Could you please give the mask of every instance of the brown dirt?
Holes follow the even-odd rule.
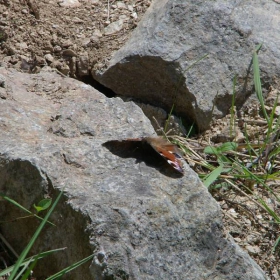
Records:
[[[39,72],[42,66],[47,65],[56,68],[64,74],[69,75],[73,77],[86,75],[85,70],[90,70],[91,67],[100,68],[106,64],[114,51],[118,50],[126,41],[130,33],[134,29],[144,13],[150,5],[150,0],[125,0],[121,1],[109,0],[80,0],[80,5],[73,7],[64,7],[63,3],[72,1],[66,0],[39,0],[0,0],[0,59],[7,63],[11,67],[32,72]],[[110,31],[105,29],[113,22],[119,22],[120,31]]]
[[[101,68],[109,61],[113,52],[117,50],[124,44],[144,13],[150,5],[151,0],[125,0],[121,1],[109,0],[80,0],[80,5],[76,7],[64,7],[63,3],[67,0],[0,0],[0,58],[7,66],[32,73],[38,73],[43,66],[48,65],[71,77],[81,78],[89,74],[92,67]],[[279,279],[279,256],[271,253],[272,247],[278,235],[279,227],[272,223],[271,218],[258,208],[245,196],[230,190],[223,195],[219,192],[214,192],[214,196],[219,202],[223,210],[224,215],[225,231],[233,235],[235,241],[249,253],[266,272],[271,279]],[[229,134],[223,131],[222,125],[225,121],[217,121],[213,126],[203,137],[213,139],[210,141],[219,142],[221,136]],[[120,30],[112,33],[103,31],[107,26],[122,19]],[[270,205],[278,211],[279,205],[276,205],[274,200],[269,200]],[[263,190],[256,189],[262,197],[270,199]],[[218,137],[215,141],[213,135]]]

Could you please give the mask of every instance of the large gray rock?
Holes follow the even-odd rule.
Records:
[[[226,114],[231,104],[231,97],[233,90],[233,76],[237,74],[237,98],[236,103],[241,105],[249,94],[253,93],[252,69],[251,62],[253,51],[258,43],[263,43],[263,47],[260,53],[260,63],[262,79],[266,89],[280,74],[279,58],[280,52],[278,46],[280,42],[279,27],[280,23],[279,10],[279,5],[274,1],[261,0],[257,1],[250,0],[246,1],[238,0],[233,1],[217,0],[213,1],[155,0],[124,47],[119,50],[113,57],[107,69],[101,70],[93,70],[92,74],[94,78],[120,95],[133,97],[144,102],[170,110],[171,106],[175,103],[175,111],[180,115],[195,121],[201,130],[207,129],[213,116],[220,117]],[[209,55],[190,69],[187,68],[206,54]]]
[[[149,157],[123,147],[123,151],[104,145],[108,140],[152,134],[153,129],[138,107],[131,103],[125,103],[119,99],[108,99],[92,88],[80,82],[46,71],[34,76],[0,68],[2,82],[0,105],[0,192],[14,199],[29,209],[45,195],[55,198],[60,190],[64,190],[64,195],[51,219],[58,227],[47,226],[34,246],[32,253],[62,247],[68,247],[66,251],[54,255],[39,264],[35,274],[39,278],[53,273],[93,253],[96,254],[90,265],[85,265],[70,275],[67,279],[255,279],[266,279],[263,272],[254,261],[231,240],[224,239],[220,208],[204,187],[197,176],[186,164],[185,176],[176,176],[173,170],[148,159]],[[35,219],[21,219],[12,223],[1,223],[1,232],[19,253],[22,250],[40,222]],[[17,217],[25,215],[7,202],[0,201],[0,220],[10,221]],[[134,158],[144,160],[136,163]]]

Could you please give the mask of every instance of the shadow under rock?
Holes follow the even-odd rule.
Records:
[[[135,163],[145,162],[147,166],[157,169],[160,173],[166,176],[173,178],[179,178],[183,176],[183,174],[179,172],[175,169],[160,155],[147,143],[131,141],[127,140],[112,140],[101,144],[108,149],[113,154],[123,158],[133,158],[137,159]]]

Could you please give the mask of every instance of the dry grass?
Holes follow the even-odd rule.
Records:
[[[259,99],[247,106],[244,106],[240,111],[232,110],[230,114],[223,118],[213,122],[210,129],[198,137],[188,138],[176,136],[172,137],[173,141],[179,145],[184,152],[186,160],[189,164],[200,177],[214,197],[219,203],[223,211],[225,230],[232,235],[236,242],[248,252],[262,268],[271,279],[280,279],[279,259],[280,219],[280,142],[279,138],[280,130],[279,124],[280,104],[278,100],[278,90],[272,89],[264,102],[264,107],[267,113],[268,119],[264,115]]]

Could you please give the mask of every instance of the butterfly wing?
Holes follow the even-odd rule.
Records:
[[[110,151],[116,154],[120,154],[125,157],[129,157],[131,154],[131,150],[137,149],[137,142],[143,142],[148,144],[172,166],[176,170],[181,173],[184,173],[183,166],[181,162],[182,157],[178,148],[176,145],[172,144],[163,138],[161,137],[145,137],[141,138],[129,138],[122,140],[112,140],[103,144],[109,148],[110,148]]]
[[[179,161],[183,158],[182,157],[178,148],[176,145],[170,143],[164,139],[160,137],[154,137],[156,138],[151,137],[148,137],[143,139],[144,140],[151,145],[154,150],[158,153],[176,170],[182,173],[184,172],[182,163]]]

